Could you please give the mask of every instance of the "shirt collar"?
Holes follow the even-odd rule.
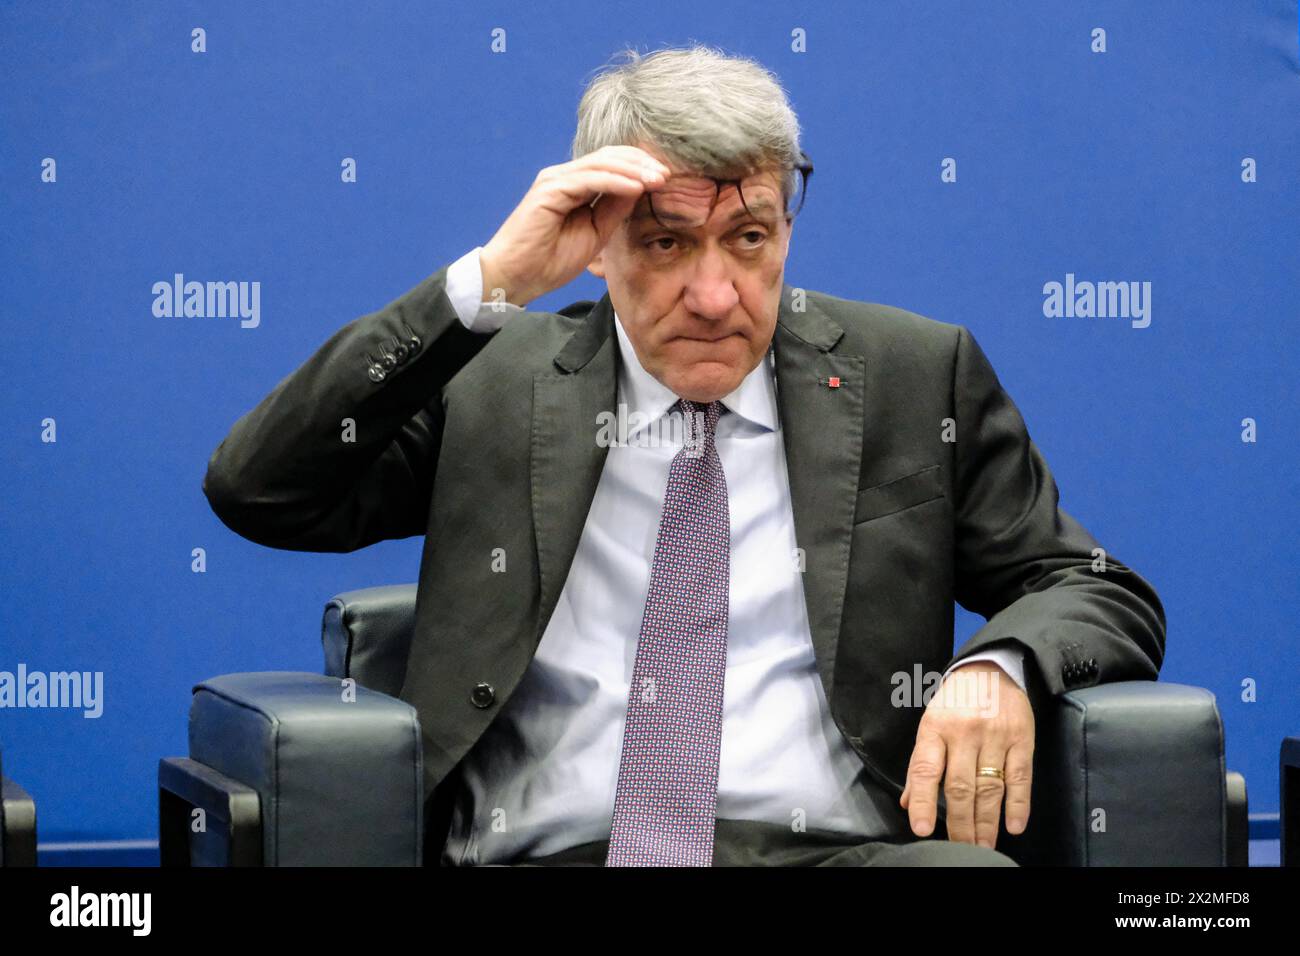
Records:
[[[639,427],[630,429],[629,435],[657,420],[674,406],[679,397],[643,368],[616,311],[614,317],[621,358],[619,374],[619,399],[627,408],[628,413],[641,412],[644,418]],[[773,351],[771,345],[755,368],[745,377],[737,388],[720,400],[729,411],[770,431],[776,431],[778,420]]]

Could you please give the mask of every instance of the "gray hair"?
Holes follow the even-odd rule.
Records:
[[[698,175],[732,178],[766,167],[789,168],[800,158],[799,122],[776,76],[756,62],[697,43],[689,48],[664,49],[643,56],[630,47],[617,55],[629,58],[626,64],[607,66],[589,83],[578,106],[576,132],[572,145],[573,160],[608,145],[651,144],[676,165]]]

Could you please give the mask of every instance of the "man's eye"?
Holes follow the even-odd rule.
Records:
[[[756,250],[767,240],[767,233],[759,229],[751,229],[739,234],[737,238],[743,240],[743,248],[748,251]],[[668,253],[681,245],[676,238],[671,236],[660,236],[648,240],[642,244],[652,251]]]

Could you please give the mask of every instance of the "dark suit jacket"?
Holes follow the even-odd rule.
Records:
[[[923,707],[892,707],[893,675],[943,671],[952,661],[1006,640],[1026,650],[1026,678],[1035,708],[1052,695],[1101,682],[1156,678],[1166,643],[1164,609],[1149,583],[1108,554],[1106,570],[1093,571],[1095,539],[1058,506],[1058,489],[1021,416],[969,331],[894,308],[806,291],[806,308],[795,311],[795,290],[785,285],[774,339],[775,367],[797,542],[805,553],[804,588],[819,674],[836,724],[879,784],[900,795]],[[211,457],[202,489],[220,519],[238,534],[269,547],[346,553],[385,539],[424,534],[415,626],[402,698],[417,708],[424,739],[426,794],[444,808],[452,773],[513,692],[535,653],[568,573],[607,453],[596,441],[598,412],[615,410],[618,350],[609,295],[559,312],[519,314],[491,337],[465,330],[444,292],[446,267],[383,308],[347,324],[235,425]],[[953,655],[954,600],[988,622]],[[497,548],[506,552],[506,572],[492,571]],[[342,441],[346,418],[355,421],[355,442]],[[955,421],[956,441],[943,440],[946,419]],[[445,835],[445,809],[431,823]]]

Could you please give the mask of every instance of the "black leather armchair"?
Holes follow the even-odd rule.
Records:
[[[36,844],[36,810],[34,801],[30,795],[14,781],[4,776],[2,763],[0,763],[0,866],[11,867],[33,867],[37,865]]]
[[[1300,736],[1291,736],[1283,739],[1280,751],[1279,793],[1280,797],[1280,865],[1284,867],[1300,867]]]
[[[422,760],[417,715],[397,697],[403,682],[414,621],[416,586],[410,583],[341,593],[326,604],[322,632],[326,676],[283,672],[224,675],[196,685],[190,717],[190,757],[162,759],[159,772],[162,865],[419,865],[423,851]],[[1025,834],[1000,836],[998,847],[1023,865],[1247,865],[1247,805],[1244,778],[1224,768],[1223,728],[1212,693],[1202,688],[1163,682],[1135,681],[1100,685],[1063,694],[1053,712],[1039,715],[1030,821]],[[355,680],[355,699],[344,703],[350,685]]]

